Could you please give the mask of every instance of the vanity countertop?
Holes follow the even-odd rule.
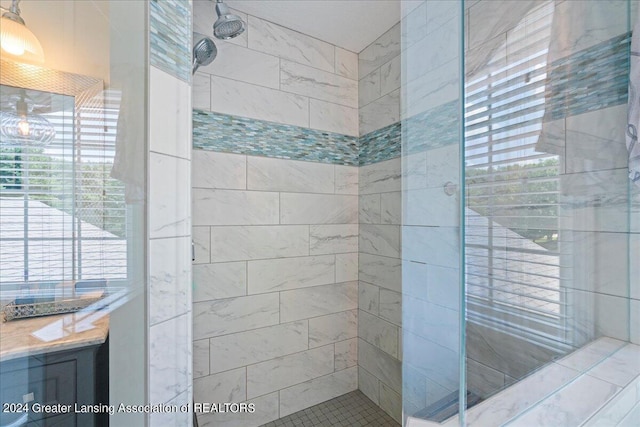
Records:
[[[4,322],[0,319],[0,362],[15,359],[22,357],[101,344],[107,339],[109,328],[109,316],[107,310],[93,311],[82,310],[74,313],[15,320]]]

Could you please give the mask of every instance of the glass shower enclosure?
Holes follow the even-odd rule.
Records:
[[[516,0],[451,2],[429,0],[421,2],[403,1],[402,44],[403,291],[403,412],[407,425],[576,425],[589,420],[595,426],[598,409],[616,400],[640,373],[640,268],[640,187],[629,179],[629,157],[626,142],[631,36],[637,4],[627,0],[608,1]],[[583,387],[598,390],[588,408],[565,410]],[[626,375],[612,374],[622,363]],[[567,417],[549,419],[553,412]]]

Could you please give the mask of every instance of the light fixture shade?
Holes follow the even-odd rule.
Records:
[[[0,48],[2,55],[8,54],[11,58],[21,62],[40,64],[44,63],[44,53],[41,44],[35,35],[24,25],[8,18],[2,17],[0,20]]]
[[[23,146],[22,145],[40,147],[48,145],[54,138],[56,134],[54,127],[50,122],[40,115],[30,113],[26,114],[17,114],[13,112],[5,111],[0,111],[0,147]]]

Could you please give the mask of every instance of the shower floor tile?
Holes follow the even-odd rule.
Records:
[[[381,427],[399,427],[400,425],[369,399],[361,391],[357,390],[346,394],[274,421],[263,425],[262,427],[327,427],[331,426],[352,427],[366,426]]]

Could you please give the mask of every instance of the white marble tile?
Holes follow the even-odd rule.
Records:
[[[630,300],[630,341],[636,345],[640,345],[640,300]]]
[[[553,394],[522,415],[511,422],[507,423],[508,426],[517,426],[526,427],[534,425],[566,425],[580,425],[590,417],[601,406],[619,391],[619,387],[586,375],[584,375],[561,390]]]
[[[215,4],[209,0],[195,0],[193,3],[193,31],[211,37],[213,30],[213,24],[218,18],[215,9]],[[247,47],[248,34],[248,30],[244,30],[246,31],[234,38],[227,40],[215,39],[216,45],[224,43],[231,43]],[[238,15],[247,25],[247,14],[230,8],[232,14]]]
[[[448,23],[452,19],[462,19],[459,5],[446,0],[432,0],[427,2],[427,28],[429,33]],[[479,0],[470,0],[465,2],[465,8],[468,8]]]
[[[427,33],[427,2],[424,1],[403,17],[401,23],[401,44],[403,50],[425,37]]]
[[[401,80],[401,56],[399,55],[390,61],[382,66],[380,70],[381,86],[381,95],[385,95],[395,90],[400,88]]]
[[[595,171],[561,175],[559,181],[560,190],[559,203],[561,208],[559,212],[560,222],[560,229],[567,230],[629,232],[629,215],[636,213],[629,210],[628,197],[628,169],[618,169]]]
[[[280,413],[281,417],[286,416],[309,407],[326,401],[357,389],[357,368],[353,367],[318,378],[306,382],[283,390],[281,390]]]
[[[381,223],[381,194],[367,194],[359,197],[359,222],[362,224],[377,224]]]
[[[389,387],[382,382],[380,382],[380,399],[379,406],[397,422],[400,423],[402,422],[402,399],[400,394],[394,391]]]
[[[149,105],[149,149],[153,152],[189,159],[191,152],[191,116],[192,112],[191,97],[191,88],[188,83],[182,81],[152,66],[149,75],[150,94]]]
[[[331,255],[251,261],[248,262],[248,290],[249,294],[261,293],[303,288],[307,287],[334,283],[335,277],[335,257]]]
[[[384,224],[393,224],[398,225],[402,224],[402,192],[391,192],[389,193],[383,193],[380,195],[381,221]]]
[[[358,195],[358,166],[352,166],[334,165],[335,169],[335,188],[334,192],[337,194],[343,194]]]
[[[193,342],[193,377],[197,378],[209,375],[210,372],[209,367],[210,362],[209,351],[209,342],[208,338],[203,340],[198,340]]]
[[[459,182],[459,175],[460,169],[458,165],[458,161],[460,152],[460,148],[455,144],[447,146],[431,149],[426,153],[426,171],[427,187],[432,188],[438,188],[442,189],[447,182],[451,182],[455,184]]]
[[[543,369],[511,386],[503,392],[475,406],[467,411],[467,422],[469,426],[501,425],[530,407],[532,403],[539,401],[580,375],[579,372],[556,364],[551,364]]]
[[[190,162],[184,159],[151,152],[149,162],[149,174],[150,178],[148,206],[149,214],[149,238],[187,236],[191,234],[190,208],[191,204],[190,183]]]
[[[384,319],[396,325],[400,326],[402,323],[402,294],[397,292],[391,291],[384,289],[380,289],[379,302],[379,316]]]
[[[596,414],[583,424],[586,427],[630,427],[640,424],[640,418],[636,419],[635,423],[626,424],[622,421],[635,409],[640,407],[638,400],[638,385],[640,377],[622,390],[601,408]]]
[[[358,55],[355,53],[341,48],[336,46],[335,49],[335,72],[340,75],[354,80],[358,80]]]
[[[357,338],[353,338],[351,339],[335,343],[335,370],[339,371],[350,367],[357,366]]]
[[[459,231],[458,227],[411,227],[410,231],[405,229],[402,237],[403,251],[402,255],[404,259],[426,263],[430,265],[453,268],[457,267],[460,255],[459,248]]]
[[[406,403],[413,405],[418,409],[425,407],[427,400],[427,389],[426,378],[421,371],[408,364],[404,364],[402,368],[403,370],[403,397]]]
[[[193,266],[193,302],[198,302],[242,296],[246,295],[247,289],[247,269],[246,262],[231,262],[227,263],[203,264]]]
[[[205,264],[210,262],[210,227],[203,227],[193,226],[192,229],[192,240],[193,238],[195,257],[194,264]]]
[[[358,280],[358,265],[359,253],[348,253],[346,254],[336,254],[336,282],[339,283]]]
[[[255,412],[211,412],[198,415],[198,420],[199,426],[206,427],[257,427],[275,420],[279,418],[279,393],[275,392],[259,397],[250,399],[247,403],[253,403],[255,406]]]
[[[398,292],[401,292],[401,270],[402,264],[399,259],[361,253],[359,256],[359,278],[360,280]]]
[[[401,26],[399,22],[359,53],[358,58],[358,69],[360,78],[368,74],[393,58],[400,54],[401,48]]]
[[[365,253],[390,257],[399,258],[401,249],[400,232],[400,226],[396,225],[387,225],[361,224],[359,231],[359,251]]]
[[[188,312],[191,308],[191,291],[190,287],[191,279],[191,239],[187,237],[150,240],[148,244],[149,256],[149,285],[150,289],[149,302],[149,320],[151,325],[167,320]]]
[[[277,294],[265,294],[225,299],[213,301],[193,303],[193,335],[195,340],[249,330],[272,325],[279,323],[279,299]]]
[[[311,255],[317,255],[343,253],[352,253],[358,251],[358,224],[346,224],[342,225],[311,225],[309,228],[309,249]]]
[[[404,57],[406,72],[406,81],[411,82],[421,77],[426,75],[431,71],[449,62],[458,58],[460,53],[460,24],[458,20],[452,19],[444,25],[430,33],[429,37],[424,38],[408,48]]]
[[[403,86],[402,93],[407,95],[403,98],[403,106],[401,118],[407,118],[415,115],[433,110],[444,104],[458,100],[460,95],[459,88],[460,83],[459,64],[458,60],[452,60],[421,75],[416,76],[416,78]],[[412,73],[411,69],[407,67],[407,74]]]
[[[573,309],[573,317],[568,321],[568,325],[574,332],[574,334],[585,342],[594,338],[594,336],[606,336],[622,340],[628,340],[630,323],[629,322],[629,306],[627,298],[611,296],[597,293],[574,290],[567,290],[567,297],[571,302]]]
[[[197,402],[241,402],[247,400],[246,391],[246,370],[243,366],[242,368],[211,375],[195,379],[193,384],[194,394],[194,400]]]
[[[337,342],[342,341],[356,337],[358,333],[357,324],[357,310],[347,311],[309,319],[309,348],[318,347]]]
[[[619,350],[610,357],[587,372],[589,375],[619,386],[624,387],[633,379],[640,374],[640,346],[633,344],[628,344]]]
[[[627,2],[622,0],[613,0],[605,3],[597,2],[584,2],[566,1],[557,5],[554,11],[554,21],[563,26],[563,29],[555,40],[557,47],[551,51],[550,62],[593,46],[623,33],[627,24]]]
[[[398,158],[360,167],[359,174],[359,179],[360,195],[397,191],[401,191],[401,159]]]
[[[374,346],[359,338],[358,345],[358,358],[360,366],[386,384],[392,389],[399,393],[402,389],[402,376],[401,371],[402,367],[402,363],[398,360]]]
[[[295,94],[220,77],[212,75],[211,82],[211,111],[226,114],[298,126],[308,127],[309,121],[308,98]]]
[[[377,347],[395,358],[398,358],[398,327],[376,316],[370,314],[361,310],[358,314],[358,337]]]
[[[379,315],[380,291],[380,287],[363,282],[359,282],[358,289],[359,289],[358,300],[358,306],[360,310],[363,310],[375,315]]]
[[[211,90],[211,83],[209,75],[197,72],[193,77],[192,88],[192,100],[193,108],[208,111],[210,110]]]
[[[381,96],[381,90],[380,69],[376,69],[376,70],[365,76],[359,80],[358,87],[359,107],[361,108],[375,100],[379,99]]]
[[[377,405],[379,404],[379,379],[372,374],[368,372],[359,365],[358,368],[358,388],[372,401]]]
[[[185,314],[150,327],[149,334],[149,401],[161,403],[165,403],[188,389],[192,382],[191,350],[191,332],[192,326],[190,314]]]
[[[220,372],[276,358],[308,349],[308,325],[307,320],[282,324],[213,338],[209,339],[210,347],[210,353],[211,373]]]
[[[368,104],[359,110],[359,127],[360,135],[365,135],[371,132],[395,123],[400,120],[400,90],[398,89],[385,95],[378,99]]]
[[[439,226],[446,226],[451,227],[460,224],[459,205],[456,197],[448,196],[445,192],[443,186],[439,187],[405,191],[404,196],[406,201],[405,206],[405,224],[410,225]]]
[[[474,359],[467,358],[466,363],[466,368],[467,388],[482,397],[487,397],[492,395],[505,386],[505,375],[501,372],[473,360]]]
[[[250,16],[248,21],[249,29],[249,48],[278,56],[295,62],[331,72],[335,71],[335,58],[334,46],[330,44],[258,18]]]
[[[334,345],[329,345],[258,363],[247,367],[247,395],[249,399],[259,396],[316,378],[334,372]]]
[[[605,359],[625,345],[626,342],[606,337],[602,337],[583,347],[578,349],[565,357],[556,361],[558,364],[580,371],[584,372],[588,370],[598,363]]]
[[[310,116],[309,127],[314,129],[352,136],[359,136],[359,122],[358,109],[337,104],[333,102],[329,102],[313,99],[309,99],[309,112]]]
[[[182,412],[179,410],[176,412],[154,412],[149,415],[149,426],[156,427],[172,427],[178,425],[187,425],[192,422],[193,413],[189,412]],[[167,402],[167,405],[175,406],[175,407],[180,408],[191,403],[193,399],[192,396],[191,387],[188,390],[180,394]],[[113,417],[110,418],[110,422],[114,423]]]
[[[346,283],[334,284],[314,287],[290,291],[284,291],[280,293],[280,304],[281,322],[285,322],[308,318],[355,309],[357,308],[357,282],[348,282]]]
[[[625,143],[625,123],[627,119],[627,105],[620,105],[566,118],[566,172],[570,173],[620,168],[626,167],[628,163],[627,149]]]
[[[193,189],[193,225],[263,225],[279,223],[279,193],[269,192],[223,190]]]
[[[629,285],[628,281],[629,261],[626,257],[618,255],[624,253],[630,253],[629,243],[629,236],[624,233],[590,232],[566,231],[563,251],[571,261],[572,273],[570,287],[583,290],[623,297],[629,297]]]
[[[285,224],[354,224],[358,222],[358,200],[357,196],[349,195],[330,195],[314,194],[292,193],[281,193],[280,198],[280,223]]]
[[[247,156],[247,182],[249,190],[283,191],[334,194],[334,165],[311,162],[288,160],[254,156]]]
[[[411,154],[406,154],[402,156],[402,175],[403,181],[402,186],[403,190],[408,190],[422,188],[426,188],[427,153],[426,150]],[[411,136],[407,135],[405,139],[405,150],[410,151],[414,149],[413,144],[421,144],[420,138],[416,136]]]
[[[334,103],[353,108],[358,108],[358,82],[326,71],[293,62],[281,60],[280,85],[280,90],[329,102]]]
[[[215,189],[246,189],[247,185],[246,156],[237,154],[221,153],[210,151],[195,149],[192,152],[192,187]]]
[[[218,55],[216,59],[211,64],[199,68],[199,72],[262,86],[279,89],[279,82],[280,60],[278,57],[234,44],[226,43],[217,43]]]
[[[294,226],[224,226],[211,228],[211,262],[221,262],[303,256],[309,255],[309,227],[304,225]]]

